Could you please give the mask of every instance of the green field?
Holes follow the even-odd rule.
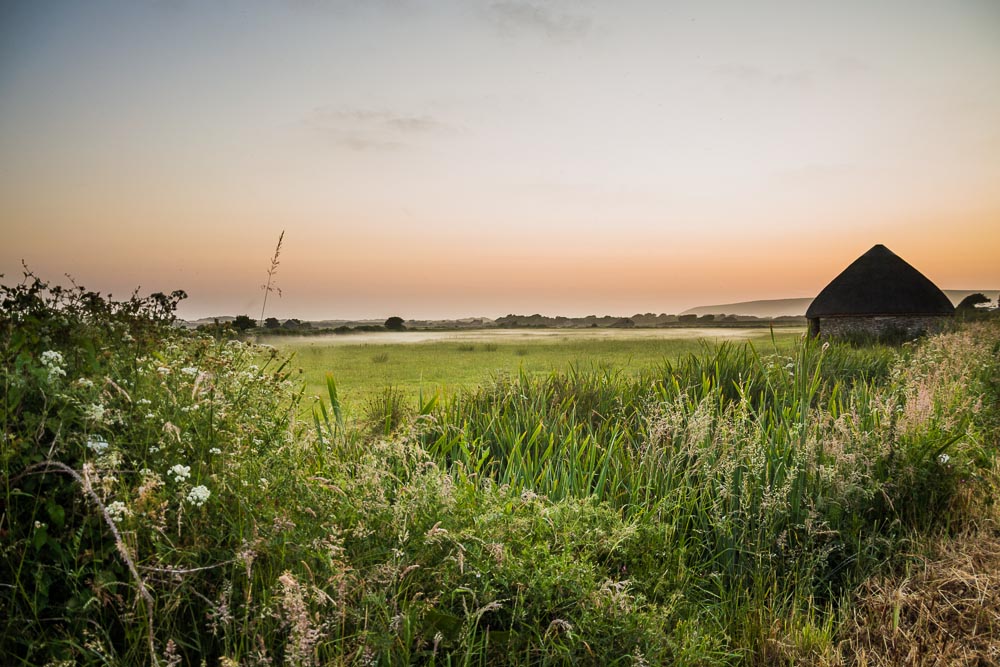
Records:
[[[526,373],[535,376],[569,369],[614,368],[632,374],[717,344],[721,340],[752,340],[763,353],[772,350],[775,342],[783,349],[802,336],[801,328],[775,329],[773,343],[770,330],[748,328],[735,330],[678,329],[666,330],[581,330],[452,332],[430,335],[419,332],[404,334],[375,334],[364,337],[362,343],[343,336],[315,338],[271,337],[259,341],[294,354],[292,366],[302,370],[307,396],[326,396],[326,373],[333,373],[345,405],[351,412],[363,407],[367,397],[387,387],[395,387],[416,400],[420,393],[450,395],[459,390],[477,385],[498,374]],[[418,342],[404,342],[409,334]]]

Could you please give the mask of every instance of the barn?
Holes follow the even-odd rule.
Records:
[[[806,313],[812,335],[830,336],[861,335],[880,337],[898,335],[915,336],[940,329],[947,319],[954,315],[955,309],[948,297],[931,281],[916,269],[883,245],[878,244],[857,259],[827,285],[811,303]]]

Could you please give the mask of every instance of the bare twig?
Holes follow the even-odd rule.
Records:
[[[25,472],[31,472],[37,470],[44,472],[53,471],[62,473],[71,477],[80,484],[85,494],[100,511],[113,536],[119,553],[126,564],[137,586],[139,594],[143,598],[147,611],[147,625],[149,649],[152,664],[158,667],[159,663],[155,648],[155,638],[153,624],[154,601],[127,548],[115,523],[109,514],[107,509],[94,490],[87,476],[58,461],[47,460],[28,467]]]

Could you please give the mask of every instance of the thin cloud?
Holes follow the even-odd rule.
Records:
[[[586,35],[591,27],[591,21],[589,17],[578,14],[562,12],[554,12],[544,5],[516,0],[505,0],[491,3],[487,9],[487,15],[490,21],[504,33],[513,33],[526,31],[544,34],[551,39],[564,40],[576,39]]]
[[[350,134],[344,134],[343,136],[335,137],[335,143],[339,146],[351,150],[360,152],[383,151],[393,151],[405,148],[406,144],[400,142],[390,141],[383,141]]]
[[[381,151],[402,149],[408,146],[408,141],[430,134],[450,131],[450,126],[430,116],[401,114],[383,110],[319,107],[308,113],[302,123],[309,129],[333,139],[337,145],[356,151]]]
[[[764,85],[792,89],[801,89],[811,87],[813,82],[813,74],[808,70],[798,70],[783,72],[770,71],[751,66],[740,64],[728,64],[716,68],[716,74],[726,82],[753,85]]]
[[[448,125],[430,116],[401,114],[388,111],[365,109],[340,109],[328,107],[318,107],[309,114],[306,120],[307,124],[317,128],[342,128],[346,126],[375,130],[385,130],[408,134],[419,134],[447,130]]]

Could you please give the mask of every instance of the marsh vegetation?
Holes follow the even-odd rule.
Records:
[[[177,296],[114,302],[81,289],[61,290],[30,280],[3,289],[0,314],[3,366],[0,597],[0,652],[9,664],[662,664],[695,665],[794,664],[879,664],[878,647],[902,626],[880,626],[876,638],[856,629],[880,610],[877,584],[900,572],[924,544],[939,543],[992,521],[1000,388],[1000,328],[979,322],[900,348],[823,345],[795,336],[783,341],[728,342],[642,357],[633,349],[588,365],[589,342],[543,350],[528,341],[430,349],[452,361],[509,354],[515,368],[483,378],[481,366],[445,394],[423,384],[356,393],[357,419],[341,395],[349,377],[336,359],[315,404],[295,369],[305,356],[170,327]],[[390,367],[403,352],[393,347],[353,351],[363,366]]]

